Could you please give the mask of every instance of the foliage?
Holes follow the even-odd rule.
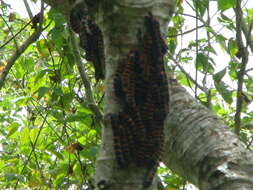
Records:
[[[16,188],[35,189],[67,189],[74,186],[78,189],[91,187],[96,157],[101,139],[101,128],[100,121],[93,114],[86,97],[86,92],[76,66],[65,18],[60,14],[51,9],[45,15],[44,26],[48,26],[39,40],[31,45],[19,58],[10,72],[0,93],[0,166],[1,170],[0,181],[0,189]],[[169,47],[168,57],[168,67],[175,72],[177,79],[195,95],[198,100],[217,114],[233,129],[234,123],[234,114],[236,110],[236,84],[240,67],[240,59],[238,59],[238,49],[235,35],[236,31],[234,14],[235,0],[220,0],[213,2],[206,0],[201,3],[197,0],[187,1],[177,0],[177,10],[173,18],[168,31],[167,43]],[[241,138],[251,149],[253,128],[252,124],[253,112],[250,108],[253,96],[252,70],[249,66],[243,82],[244,86],[242,93],[243,103],[241,122]],[[21,18],[17,13],[12,12],[7,4],[1,3],[0,34],[0,46],[10,39],[24,27],[29,20]],[[8,60],[19,46],[30,36],[34,29],[29,25],[7,44],[0,48],[0,73],[5,67]],[[94,70],[90,63],[85,63],[86,73],[89,79],[95,101],[101,110],[103,106],[104,83],[102,81],[96,82],[94,78]],[[163,180],[164,185],[169,189],[184,189],[185,180],[171,173],[161,166],[159,173]],[[189,21],[199,23],[198,34],[190,38],[194,41],[184,40],[188,41],[182,45],[183,40],[188,38],[187,34],[181,35],[187,30],[189,18],[198,16],[198,21],[194,18]],[[243,3],[244,16],[245,24],[249,26],[253,18],[253,10],[247,3]],[[210,12],[211,6],[218,7],[213,17]],[[222,64],[218,58],[223,56],[228,58]],[[188,34],[193,35],[195,29]]]
[[[176,74],[177,79],[204,105],[211,109],[223,119],[233,130],[234,124],[234,115],[236,111],[236,107],[238,78],[240,73],[241,65],[241,57],[237,43],[235,11],[236,1],[232,0],[204,1],[192,0],[194,1],[178,1],[178,8],[175,15],[172,19],[172,23],[169,27],[167,41],[169,45],[168,61],[171,68]],[[252,84],[252,67],[248,64],[244,75],[243,88],[240,93],[243,100],[243,105],[241,111],[241,127],[248,124],[250,120],[245,120],[245,118],[250,118],[253,96],[253,92],[250,83]],[[242,5],[243,19],[245,26],[249,28],[252,22],[252,8],[247,1],[242,1]],[[251,138],[243,138],[244,134],[242,133],[242,138],[246,144],[251,145]],[[252,136],[252,127],[251,130],[246,130],[247,137]],[[193,22],[199,27],[187,29]],[[252,42],[252,37],[242,31],[245,38],[251,38]],[[245,43],[248,48],[249,52],[253,51],[251,47]],[[189,39],[193,39],[191,42]]]
[[[18,182],[18,189],[22,187],[26,188],[65,189],[73,184],[80,188],[84,185],[87,187],[92,183],[92,177],[94,173],[94,164],[100,141],[100,131],[101,127],[89,108],[82,82],[76,68],[69,38],[69,32],[64,17],[51,9],[45,16],[44,26],[51,22],[50,26],[46,30],[44,34],[36,43],[32,44],[26,52],[20,56],[8,77],[1,91],[0,111],[1,117],[0,131],[1,135],[1,156],[0,154],[1,178],[0,189],[5,189],[10,187],[14,187]],[[1,19],[1,44],[7,39],[12,38],[12,33],[16,34],[29,19],[21,19],[17,16],[12,20],[9,19],[12,14],[7,7],[2,18],[6,19],[11,30],[11,33],[5,23]],[[103,83],[95,83],[92,68],[87,64],[87,74],[90,79],[96,102],[102,107]],[[14,40],[1,49],[0,58],[3,62],[9,58],[15,50],[15,45]],[[28,37],[32,30],[29,25],[27,29],[22,31],[16,38],[17,43],[20,44]]]

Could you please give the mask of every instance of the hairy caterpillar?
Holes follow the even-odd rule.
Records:
[[[95,22],[90,18],[88,14],[88,10],[82,7],[78,8],[75,8],[71,10],[69,19],[72,30],[79,34],[80,42],[80,47],[84,49],[86,54],[85,56],[86,60],[91,61],[93,64],[95,71],[95,76],[96,80],[103,79],[104,79],[105,75],[105,64],[104,47],[103,36],[101,31]]]
[[[116,97],[122,106],[121,112],[117,115],[117,119],[112,119],[111,123],[114,136],[114,143],[116,158],[119,166],[126,167],[130,161],[137,165],[147,168],[147,172],[143,184],[144,188],[151,184],[163,152],[164,142],[164,136],[163,127],[165,118],[168,112],[169,95],[168,90],[168,83],[163,61],[164,54],[166,53],[167,49],[166,45],[162,38],[160,31],[159,23],[157,21],[150,12],[144,19],[145,31],[142,38],[138,38],[140,42],[139,46],[134,50],[130,50],[128,54],[123,58],[120,58],[113,81],[113,87]]]

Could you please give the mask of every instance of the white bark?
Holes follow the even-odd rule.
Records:
[[[198,186],[202,190],[253,190],[253,153],[246,149],[246,146],[238,138],[220,119],[199,103],[196,102],[183,88],[176,84],[173,84],[171,90],[172,94],[171,101],[171,112],[168,118],[167,117],[165,154],[163,160],[168,167]]]

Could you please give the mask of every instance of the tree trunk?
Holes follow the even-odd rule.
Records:
[[[130,50],[138,45],[138,41],[137,36],[138,32],[144,28],[144,18],[150,11],[160,22],[160,28],[164,35],[165,34],[169,18],[170,18],[173,11],[174,2],[167,0],[159,0],[161,1],[146,0],[139,1],[127,0],[123,1],[119,0],[111,4],[107,3],[103,4],[103,8],[99,14],[103,14],[99,24],[103,32],[105,48],[106,64],[106,84],[105,107],[105,115],[109,113],[115,113],[119,112],[120,106],[115,98],[112,81],[119,59],[127,55]],[[101,190],[106,186],[110,189],[129,189],[133,190],[142,189],[143,180],[145,179],[146,170],[142,168],[138,168],[134,166],[128,167],[126,170],[118,169],[114,154],[112,130],[107,124],[103,131],[103,135],[101,151],[97,160],[95,181]],[[157,189],[155,183],[148,189]]]
[[[245,145],[214,115],[208,110],[197,102],[182,88],[175,81],[171,80],[170,85],[172,96],[170,101],[171,107],[166,123],[165,134],[166,145],[163,161],[168,167],[199,187],[204,190],[235,189],[253,189],[253,156],[252,152],[247,151]],[[112,81],[112,77],[116,69],[119,59],[127,54],[131,48],[136,47],[137,43],[137,32],[144,27],[143,19],[149,11],[159,20],[161,30],[165,35],[169,19],[172,15],[175,4],[174,0],[114,0],[110,1],[102,0],[95,0],[90,9],[103,33],[104,38],[106,62],[106,76],[105,115],[108,113],[117,113],[121,107],[115,99]],[[103,130],[101,150],[97,159],[95,181],[98,189],[119,190],[117,189],[132,190],[140,190],[146,170],[131,166],[123,170],[117,168],[114,154],[112,130],[106,122]],[[61,1],[45,0],[47,2],[58,10],[67,15],[69,9],[74,3],[70,0]],[[157,187],[155,181],[149,189],[155,190]]]

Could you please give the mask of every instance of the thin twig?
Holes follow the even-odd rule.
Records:
[[[11,28],[5,19],[3,15],[0,14],[0,15],[2,19],[6,25],[12,36],[12,39],[14,39],[14,42],[17,50],[18,47],[18,44],[15,38],[15,36]],[[1,46],[0,48],[1,50]]]
[[[1,44],[0,49],[7,45],[10,41],[14,40],[15,41],[16,36],[20,34],[32,21],[31,19],[29,22],[25,24],[26,25],[22,27],[17,33],[12,35],[13,36],[2,45]]]
[[[169,57],[177,66],[184,74],[187,78],[188,79],[193,83],[201,90],[206,93],[208,93],[208,89],[206,87],[202,86],[196,82],[197,81],[193,79],[195,78],[192,78],[188,72],[179,64],[175,58],[173,58],[173,57],[169,52],[169,55],[168,53]]]
[[[248,143],[247,148],[248,149],[250,149],[251,145],[252,147],[253,141],[253,135],[251,138],[251,141]]]
[[[243,104],[243,98],[242,93],[243,83],[246,67],[248,60],[248,52],[246,47],[244,46],[242,36],[242,22],[241,22],[243,18],[242,17],[241,0],[237,0],[235,11],[236,17],[236,40],[238,48],[238,50],[241,56],[241,63],[239,64],[239,68],[240,68],[237,74],[238,81],[237,94],[236,107],[236,111],[234,119],[235,125],[235,132],[238,136],[240,134],[241,124],[241,112]]]
[[[241,21],[242,26],[242,30],[244,34],[247,44],[247,46],[249,46],[252,53],[253,51],[253,37],[252,39],[251,35],[253,24],[253,20],[251,23],[249,29],[247,26],[244,20]]]
[[[169,38],[174,38],[178,36],[183,36],[184,35],[192,32],[203,27],[205,27],[204,23],[203,25],[199,26],[196,28],[191,29],[182,33],[174,35],[168,35]]]
[[[207,27],[210,27],[211,22],[210,13],[210,2],[208,2],[207,9]],[[206,70],[204,72],[203,83],[202,81],[204,87],[205,86],[206,86],[207,77],[209,66],[210,66],[210,62],[208,61],[206,68]],[[211,108],[211,96],[210,89],[206,94],[205,92],[207,99],[207,104],[208,108]],[[211,47],[211,38],[209,30],[206,31],[207,34],[205,35],[207,35],[208,47]],[[209,59],[210,53],[210,51],[207,52],[207,56]]]
[[[199,17],[198,12],[199,0],[196,0],[196,7],[195,11],[196,15],[195,14],[196,18],[195,20],[196,28],[196,32],[195,36],[196,42],[196,56],[195,60],[196,58],[195,67],[195,80],[196,82],[194,83],[197,83],[198,79],[198,69],[199,61],[198,63],[199,49],[199,37],[198,22],[199,21],[198,18]],[[195,84],[195,98],[199,97],[198,96],[198,93],[197,92],[198,88]]]
[[[103,116],[95,102],[95,100],[94,100],[91,88],[90,83],[87,76],[86,77],[85,69],[81,60],[81,58],[79,50],[76,39],[75,38],[74,33],[70,30],[69,29],[71,41],[73,47],[73,51],[76,63],[78,69],[83,83],[85,87],[86,95],[88,103],[89,108],[90,108],[100,122],[104,121],[103,120]]]

